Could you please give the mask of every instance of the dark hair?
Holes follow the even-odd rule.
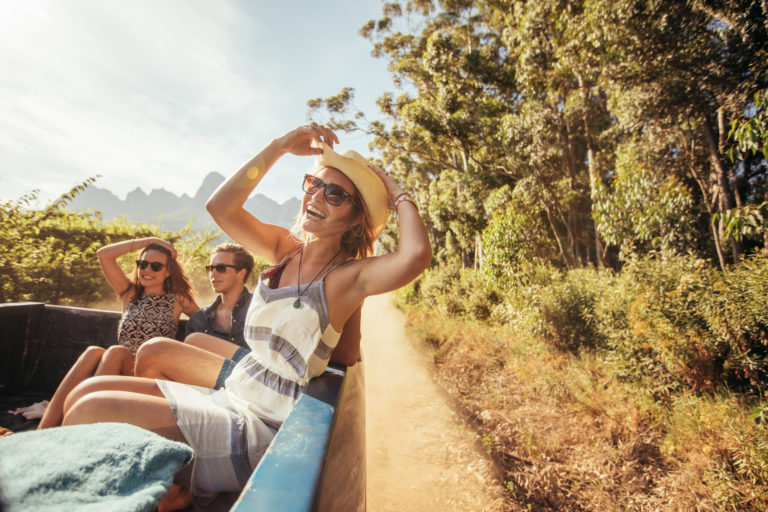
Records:
[[[234,255],[234,264],[237,271],[244,269],[246,270],[246,274],[244,280],[246,283],[254,267],[254,259],[252,255],[239,244],[231,243],[223,243],[213,248],[211,255],[221,252],[228,252]]]
[[[166,255],[167,267],[170,273],[163,283],[163,288],[166,294],[171,293],[185,297],[189,301],[193,301],[192,288],[190,281],[185,272],[177,260],[173,258],[171,252],[161,245],[152,243],[146,246],[140,253],[140,259],[148,250],[153,250],[161,252]],[[138,268],[135,266],[130,278],[132,285],[125,293],[134,292],[130,300],[135,303],[144,296],[144,287],[140,283],[138,276]]]

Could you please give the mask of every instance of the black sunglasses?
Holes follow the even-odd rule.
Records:
[[[326,202],[333,206],[340,206],[346,199],[354,197],[337,184],[326,184],[320,179],[310,174],[306,174],[303,181],[302,188],[305,193],[311,195],[315,194],[320,188],[324,189],[323,195]]]
[[[210,273],[214,270],[219,273],[225,273],[227,269],[228,268],[232,268],[236,269],[238,268],[234,265],[226,264],[219,264],[215,265],[206,265],[205,267],[206,271]]]
[[[153,272],[159,272],[166,264],[158,262],[150,262],[146,260],[136,260],[135,262],[137,267],[142,270],[146,269],[149,266]]]

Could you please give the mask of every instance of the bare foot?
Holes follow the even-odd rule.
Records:
[[[185,508],[191,504],[192,500],[190,489],[173,483],[168,493],[159,501],[157,509],[158,512],[168,512],[180,510]]]

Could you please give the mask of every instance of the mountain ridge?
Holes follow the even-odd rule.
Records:
[[[226,180],[224,176],[216,172],[210,172],[192,197],[185,193],[179,196],[163,188],[154,189],[147,193],[138,187],[129,192],[123,201],[110,190],[91,185],[77,195],[69,205],[72,210],[98,210],[105,221],[115,219],[122,215],[127,221],[154,224],[172,231],[180,230],[191,221],[193,230],[219,229],[206,210],[205,203],[218,186]],[[294,224],[299,205],[298,198],[291,198],[281,204],[261,194],[256,194],[246,200],[245,208],[255,216],[265,222],[289,228]]]

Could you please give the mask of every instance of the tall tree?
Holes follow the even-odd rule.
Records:
[[[378,105],[389,122],[366,122],[363,114],[347,112],[353,91],[309,103],[314,113],[325,107],[340,130],[364,130],[375,135],[373,145],[391,168],[413,187],[427,211],[434,244],[455,243],[465,264],[473,254],[473,232],[482,230],[494,212],[476,207],[473,196],[486,197],[502,186],[520,189],[530,197],[519,204],[535,204],[538,208],[517,213],[537,217],[514,225],[533,226],[543,220],[549,231],[542,235],[559,249],[556,263],[571,267],[592,264],[610,264],[611,247],[617,244],[642,252],[655,247],[649,240],[660,240],[677,250],[713,251],[722,266],[741,257],[740,243],[708,220],[754,200],[765,181],[765,160],[736,165],[726,157],[726,137],[730,120],[749,110],[753,92],[766,85],[765,66],[766,29],[764,5],[756,0],[691,0],[685,3],[656,0],[554,0],[527,2],[520,0],[415,0],[384,4],[382,19],[370,22],[360,31],[374,43],[373,55],[387,59],[395,82],[407,92],[382,96]],[[699,236],[666,236],[690,229],[705,229]],[[642,184],[645,192],[628,194],[627,184]],[[658,195],[656,187],[664,187],[676,196]],[[405,31],[395,30],[401,19],[409,20]],[[648,213],[632,219],[627,210]],[[683,220],[670,232],[671,221],[677,217]]]

